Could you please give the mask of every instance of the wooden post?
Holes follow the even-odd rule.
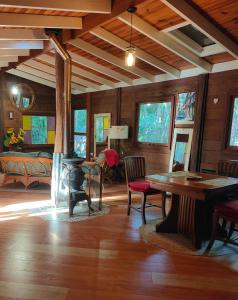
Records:
[[[60,55],[55,50],[55,69],[56,75],[55,73],[56,79],[56,133],[55,138],[54,153],[63,153],[63,146],[64,126],[64,62]]]
[[[87,125],[86,144],[86,159],[89,160],[90,160],[90,152],[91,136],[91,97],[90,93],[87,93],[86,97],[86,101],[87,117]]]
[[[204,125],[205,121],[206,105],[208,88],[208,84],[209,74],[203,74],[198,76],[198,85],[199,83],[198,90],[196,108],[196,112],[195,116],[194,125],[193,139],[192,143],[191,156],[190,170],[193,171],[200,171],[200,167],[202,158],[202,147],[203,141]]]
[[[116,91],[116,110],[117,108],[116,115],[116,124],[117,126],[121,125],[121,97],[122,89],[120,88],[119,87]],[[115,147],[118,153],[120,154],[120,141],[118,138],[115,142]]]
[[[64,113],[65,115],[64,108],[64,61],[60,55],[56,50],[55,53],[55,59],[56,93],[56,130],[54,150],[53,159],[52,179],[51,192],[51,197],[55,205],[59,206],[61,201],[63,201],[61,186],[62,166],[62,161],[64,149]]]

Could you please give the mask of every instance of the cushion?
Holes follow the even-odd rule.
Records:
[[[131,182],[128,184],[129,188],[133,191],[141,192],[145,192],[149,190],[150,188],[150,183],[146,181],[134,181],[132,182]]]
[[[48,158],[52,158],[52,154],[45,152],[21,152],[7,151],[9,152],[4,152],[0,153],[0,156],[3,157],[37,157]]]
[[[216,212],[220,213],[227,216],[238,220],[238,199],[237,199],[235,200],[234,200],[217,204],[215,207]]]

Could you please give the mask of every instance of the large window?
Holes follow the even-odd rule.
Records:
[[[139,105],[138,127],[137,138],[138,142],[150,143],[167,144],[169,143],[171,118],[172,105],[170,101],[168,102],[148,103],[143,103]]]
[[[87,130],[87,111],[85,110],[74,110],[74,150],[77,155],[84,158],[86,157],[86,146],[87,140],[86,136]]]
[[[238,147],[238,97],[237,97],[232,100],[232,116],[231,125],[229,141],[229,146],[234,147]]]

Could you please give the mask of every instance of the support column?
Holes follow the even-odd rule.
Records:
[[[53,159],[52,179],[51,192],[51,196],[53,201],[56,206],[60,206],[60,202],[62,202],[62,186],[61,182],[62,170],[62,161],[64,149],[64,90],[64,62],[60,55],[55,50],[55,58],[56,92],[56,130],[54,150]]]
[[[91,136],[91,96],[89,92],[86,96],[86,101],[87,117],[87,129],[86,140],[87,138],[86,147],[86,159],[89,160],[90,160],[90,152]]]

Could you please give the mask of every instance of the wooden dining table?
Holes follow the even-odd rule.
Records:
[[[171,193],[171,207],[165,219],[160,223],[156,225],[156,231],[162,233],[178,233],[190,238],[195,248],[200,249],[203,241],[208,240],[210,237],[212,224],[212,214],[214,201],[225,199],[230,195],[238,194],[238,178],[234,178],[208,174],[202,173],[195,173],[183,171],[173,172],[150,175],[146,176],[146,180],[150,182],[152,188],[162,191]]]

